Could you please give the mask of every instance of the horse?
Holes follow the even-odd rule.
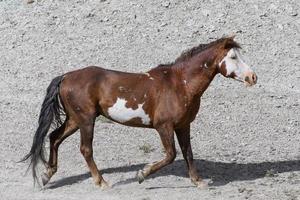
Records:
[[[234,79],[242,82],[247,86],[256,85],[257,77],[255,73],[243,60],[240,52],[241,46],[234,40],[234,36],[221,38],[206,44],[201,44],[184,52],[172,63],[157,66],[144,73],[131,73],[112,70],[94,66],[87,67],[66,73],[53,79],[47,89],[46,95],[41,107],[38,123],[38,127],[34,135],[30,151],[21,161],[30,160],[34,182],[39,180],[37,176],[37,164],[41,162],[45,165],[46,171],[40,175],[44,186],[57,171],[58,148],[63,141],[79,129],[80,133],[80,150],[87,164],[95,184],[105,189],[110,186],[103,178],[93,158],[93,139],[95,120],[100,115],[120,124],[128,126],[155,129],[158,133],[165,151],[165,157],[161,160],[147,164],[137,172],[137,179],[140,184],[149,176],[174,161],[176,156],[175,141],[176,136],[187,166],[188,172],[191,182],[201,189],[207,187],[207,183],[199,176],[194,162],[190,138],[190,125],[194,120],[199,110],[201,97],[215,76],[219,73],[225,77]],[[50,155],[47,163],[44,151],[44,141],[52,124],[54,130],[49,134],[50,142]]]

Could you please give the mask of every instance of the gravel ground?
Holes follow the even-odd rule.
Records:
[[[0,122],[1,137],[0,141],[0,199],[145,199],[263,199],[300,199],[300,67],[299,63],[300,47],[300,0],[266,0],[226,0],[222,1],[210,0],[178,0],[174,1],[158,0],[149,1],[137,0],[78,0],[74,1],[60,0],[35,0],[31,3],[15,0],[0,0]],[[138,184],[135,178],[136,171],[142,168],[144,164],[162,158],[163,154],[158,135],[153,130],[127,127],[99,120],[96,126],[94,143],[95,161],[113,187],[104,191],[95,186],[79,151],[79,133],[75,134],[64,142],[59,151],[59,168],[57,173],[45,188],[33,187],[31,173],[26,174],[27,164],[15,163],[29,151],[37,122],[40,107],[50,80],[57,75],[89,65],[96,65],[118,70],[133,72],[145,71],[160,64],[173,61],[184,50],[232,33],[237,35],[236,40],[241,43],[247,61],[258,74],[258,84],[250,89],[237,82],[217,76],[202,98],[201,110],[192,125],[192,144],[199,173],[212,185],[206,190],[199,190],[192,185],[187,177],[185,164],[179,150],[176,162],[150,177],[142,184]]]

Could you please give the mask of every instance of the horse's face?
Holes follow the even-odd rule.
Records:
[[[219,63],[219,71],[223,76],[232,78],[239,81],[244,82],[246,86],[251,86],[257,83],[257,77],[256,75],[250,67],[243,61],[242,57],[238,48],[232,48],[227,51],[224,56]]]

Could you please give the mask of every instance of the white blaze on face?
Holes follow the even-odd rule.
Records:
[[[134,110],[132,108],[128,108],[125,106],[127,102],[125,99],[118,98],[114,105],[112,107],[108,108],[108,113],[111,118],[119,122],[123,123],[128,121],[134,118],[139,118],[141,119],[143,124],[145,125],[149,125],[150,123],[150,119],[149,115],[145,113],[144,109],[142,108],[144,104],[138,104],[138,108]]]
[[[225,64],[226,68],[226,75],[222,74],[225,76],[228,76],[234,73],[236,77],[233,78],[244,81],[245,75],[246,73],[253,72],[251,69],[243,60],[238,49],[234,48],[232,48],[222,60],[219,64],[219,67],[221,67],[223,63]]]

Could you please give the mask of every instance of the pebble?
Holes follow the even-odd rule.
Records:
[[[164,27],[168,25],[168,23],[163,23],[159,26]]]
[[[240,188],[238,189],[239,193],[242,193],[246,191],[246,188]]]
[[[170,2],[168,1],[166,1],[162,3],[162,6],[166,8],[168,8],[170,6]]]
[[[109,20],[109,18],[105,17],[99,21],[104,22],[108,22]]]
[[[295,11],[290,14],[293,18],[294,17],[299,16],[297,15],[299,14]]]
[[[281,30],[283,30],[283,25],[281,24],[277,24],[277,27]]]
[[[88,13],[89,14],[85,16],[88,17],[86,18],[93,17],[96,15],[93,13]]]

